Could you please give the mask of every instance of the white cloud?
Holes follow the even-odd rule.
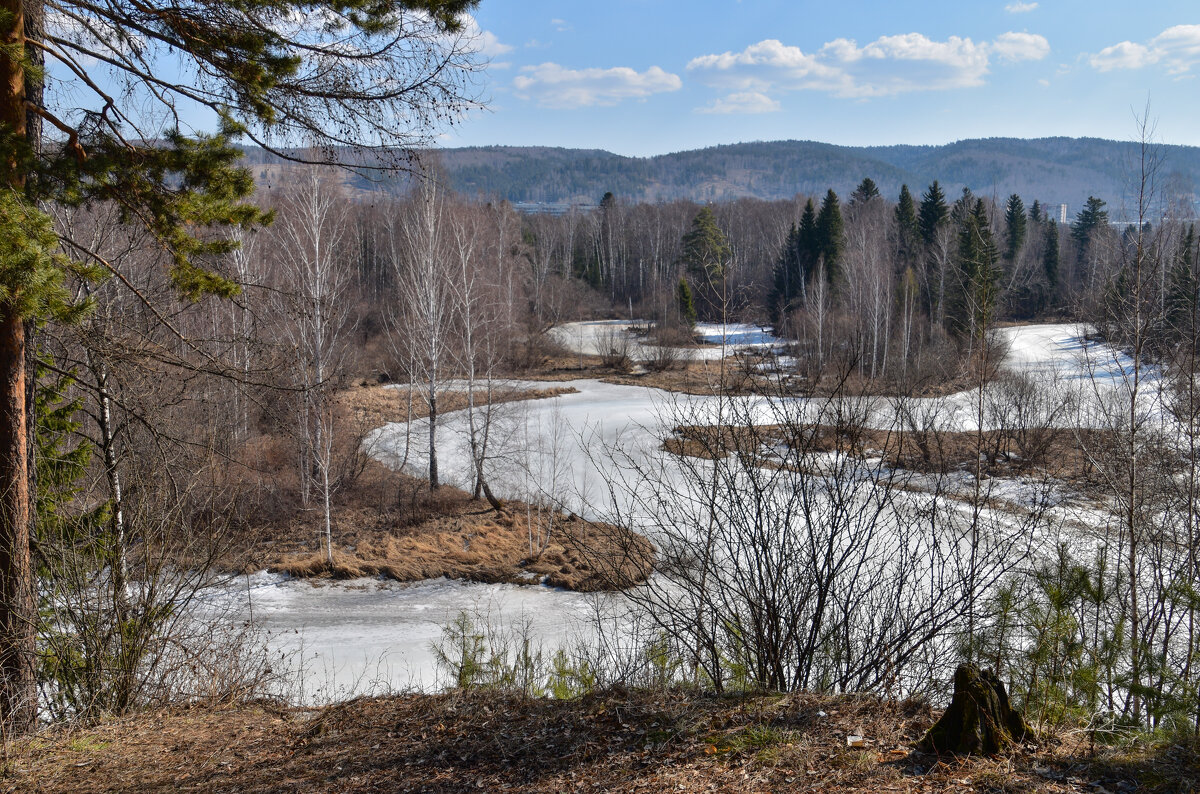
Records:
[[[471,43],[471,49],[488,58],[492,58],[509,53],[515,48],[510,45],[502,43],[495,34],[481,29],[474,17],[466,14],[464,22],[464,34]]]
[[[1038,8],[1038,2],[1021,2],[1019,0],[1012,2],[1005,6],[1005,10],[1011,14],[1018,14],[1031,12]]]
[[[1050,48],[1048,41],[1041,35],[1025,33],[1008,32],[998,36],[991,46],[991,51],[1002,59],[1011,62],[1030,60],[1041,60],[1049,54]]]
[[[780,103],[764,94],[757,92],[739,92],[716,100],[707,107],[697,108],[697,112],[707,114],[734,114],[745,115],[775,112],[780,110]]]
[[[539,106],[565,109],[602,105],[612,105],[629,98],[642,99],[657,93],[676,91],[683,85],[679,76],[665,71],[654,65],[642,73],[628,67],[571,69],[549,62],[534,66],[525,66],[513,81],[513,86],[518,97],[535,101]]]
[[[1099,71],[1106,72],[1115,69],[1129,69],[1140,68],[1154,62],[1158,59],[1148,48],[1143,45],[1127,41],[1107,47],[1089,58],[1089,63]]]
[[[916,91],[981,86],[993,55],[1004,61],[1039,60],[1049,54],[1050,46],[1044,37],[1034,34],[1007,32],[992,42],[975,43],[971,39],[954,36],[940,42],[917,33],[881,37],[861,47],[854,40],[841,38],[825,43],[817,52],[807,53],[774,39],[761,41],[740,52],[705,55],[693,59],[686,68],[714,87],[742,93],[753,92],[766,95],[770,92],[801,90],[826,91],[842,97],[873,97]]]
[[[558,18],[550,19],[550,23],[557,32],[565,32],[573,29],[570,23],[563,19]]]
[[[1181,75],[1190,71],[1200,60],[1200,25],[1178,25],[1167,29],[1147,42],[1141,43],[1126,40],[1105,48],[1089,58],[1090,65],[1099,71],[1106,72],[1118,69],[1136,69],[1162,63],[1170,74]]]

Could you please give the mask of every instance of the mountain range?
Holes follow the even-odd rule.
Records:
[[[533,204],[596,204],[606,192],[631,201],[723,201],[746,197],[778,200],[799,194],[822,195],[829,187],[846,197],[864,177],[871,177],[884,195],[894,200],[905,183],[917,198],[935,178],[951,199],[966,186],[979,195],[1004,199],[1012,193],[1021,195],[1028,206],[1035,199],[1052,206],[1067,204],[1072,215],[1092,194],[1107,201],[1114,218],[1125,216],[1136,206],[1142,159],[1140,144],[1099,139],[1058,137],[1035,139],[994,138],[965,140],[938,146],[906,145],[855,147],[797,140],[732,144],[647,157],[627,157],[601,150],[539,147],[469,147],[438,150],[442,167],[459,193]],[[1200,183],[1200,147],[1164,145],[1149,149],[1156,166],[1154,184],[1156,200],[1194,214],[1197,187]]]

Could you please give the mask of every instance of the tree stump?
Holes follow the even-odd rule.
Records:
[[[972,665],[960,665],[955,672],[953,700],[941,717],[916,746],[922,752],[991,755],[1002,751],[1015,743],[1031,737],[1033,733],[1021,714],[1012,708],[1003,684],[991,670],[980,670]]]

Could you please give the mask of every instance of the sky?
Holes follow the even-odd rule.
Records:
[[[1200,4],[1194,0],[1144,0],[1140,3],[1099,0],[891,0],[600,0],[483,0],[475,11],[476,45],[488,62],[477,86],[486,105],[439,135],[442,146],[539,145],[603,149],[621,154],[643,156],[737,142],[800,139],[849,145],[940,144],[965,138],[1071,136],[1131,139],[1146,108],[1161,143],[1200,145]]]

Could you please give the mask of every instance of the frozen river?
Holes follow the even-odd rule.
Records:
[[[432,645],[441,635],[441,628],[463,611],[505,627],[525,623],[548,650],[573,637],[586,639],[596,597],[534,586],[484,585],[439,580],[410,584],[365,580],[319,586],[260,573],[244,582],[234,597],[252,602],[254,614],[271,631],[274,648],[299,652],[304,668],[305,698],[311,701],[332,700],[360,691],[436,687]],[[723,410],[715,398],[678,396],[649,388],[588,380],[571,382],[578,392],[548,399],[502,405],[487,466],[492,487],[501,498],[534,499],[551,495],[561,506],[585,516],[603,517],[623,508],[620,491],[603,485],[620,467],[605,450],[620,449],[627,464],[672,466],[659,449],[663,435],[684,416],[694,421]],[[1102,401],[1129,376],[1128,362],[1105,347],[1086,347],[1074,325],[1041,325],[1001,329],[1009,348],[1008,368],[1029,372],[1086,401]],[[385,463],[423,466],[425,433],[417,422],[412,428],[393,424],[377,430],[368,441],[372,454]],[[469,487],[472,469],[465,439],[465,419],[448,413],[439,428],[439,465],[445,482]],[[959,394],[920,401],[941,426],[965,429],[975,426],[973,395]],[[885,427],[897,420],[892,402],[877,399],[869,409],[870,421]],[[751,407],[759,421],[770,422],[775,407],[765,402]],[[765,339],[741,337],[744,343],[765,343]]]

